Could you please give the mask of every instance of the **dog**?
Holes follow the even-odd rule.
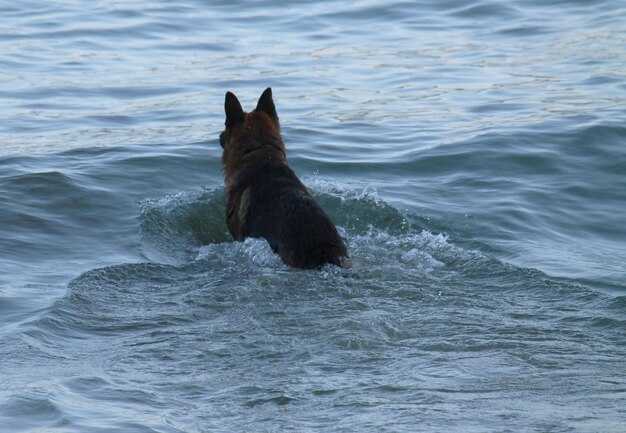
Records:
[[[329,263],[340,267],[348,255],[346,246],[334,225],[287,163],[285,146],[281,137],[279,120],[274,104],[271,88],[267,88],[260,97],[255,110],[248,113],[244,112],[238,98],[229,91],[225,96],[225,129],[220,135],[220,144],[224,150],[221,159],[225,182],[226,220],[229,231],[235,240],[241,241],[249,237],[266,239],[274,252],[278,254],[284,263],[292,267],[306,269],[318,269]]]

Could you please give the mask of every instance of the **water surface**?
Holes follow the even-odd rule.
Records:
[[[207,432],[272,431],[623,432],[626,425],[626,219],[626,1],[541,1],[339,2],[164,2],[145,0],[134,2],[0,2],[0,341],[0,432]],[[226,227],[218,135],[223,126],[223,93],[233,90],[248,110],[267,86],[272,86],[290,163],[341,230],[355,265],[352,269],[295,270],[285,267],[262,240],[232,241]]]

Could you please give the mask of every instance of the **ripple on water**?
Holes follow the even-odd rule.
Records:
[[[435,2],[237,2],[145,2],[16,2],[0,6],[0,111],[0,255],[0,426],[11,431],[112,432],[277,431],[436,431],[623,431],[624,403],[624,201],[624,6],[619,2],[450,0]],[[231,242],[225,225],[217,135],[223,127],[223,92],[233,90],[252,108],[261,89],[273,86],[291,163],[342,231],[351,252],[351,267],[310,272],[288,269],[262,240]]]

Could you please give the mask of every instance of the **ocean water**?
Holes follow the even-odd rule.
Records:
[[[353,1],[54,1],[0,1],[0,432],[626,432],[626,1],[538,0]],[[272,87],[290,163],[338,227],[349,247],[353,268],[305,271],[286,268],[263,240],[233,242],[226,228],[218,134],[222,129],[224,92],[232,90],[249,110],[267,86]]]

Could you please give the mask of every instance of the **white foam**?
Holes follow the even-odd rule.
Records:
[[[460,255],[471,255],[471,252],[467,252],[450,243],[446,234],[434,234],[425,230],[419,233],[394,235],[373,228],[368,234],[347,237],[349,256],[344,267],[352,272],[373,271],[393,269],[411,274],[427,274],[445,268],[448,260],[456,258]],[[259,269],[284,270],[289,268],[283,264],[279,256],[272,251],[268,243],[263,239],[249,238],[242,242],[228,242],[206,245],[198,248],[195,260],[216,262],[218,267],[244,270]],[[335,275],[335,266],[325,272]]]
[[[206,245],[199,247],[195,260],[216,260],[222,262],[224,266],[242,264],[252,265],[256,267],[273,268],[285,267],[278,255],[274,253],[268,243],[265,239],[252,238],[248,238],[242,242],[237,241]]]
[[[143,213],[152,209],[158,209],[167,211],[182,206],[188,205],[199,200],[202,200],[204,196],[208,194],[212,197],[219,192],[216,188],[212,190],[185,191],[169,194],[159,198],[150,198],[140,201],[141,209]]]
[[[380,197],[376,188],[371,186],[359,186],[345,182],[341,182],[336,180],[329,180],[313,176],[304,176],[302,179],[304,184],[311,190],[314,192],[321,193],[340,198],[343,200],[347,199],[358,200],[368,200],[379,204],[385,202]]]
[[[433,234],[425,230],[420,233],[412,233],[396,235],[392,235],[384,231],[371,229],[368,233],[350,238],[348,246],[351,256],[355,263],[359,263],[358,267],[376,268],[381,267],[392,267],[421,272],[432,272],[436,269],[443,267],[444,263],[440,257],[445,257],[450,250],[455,248],[443,234]]]

